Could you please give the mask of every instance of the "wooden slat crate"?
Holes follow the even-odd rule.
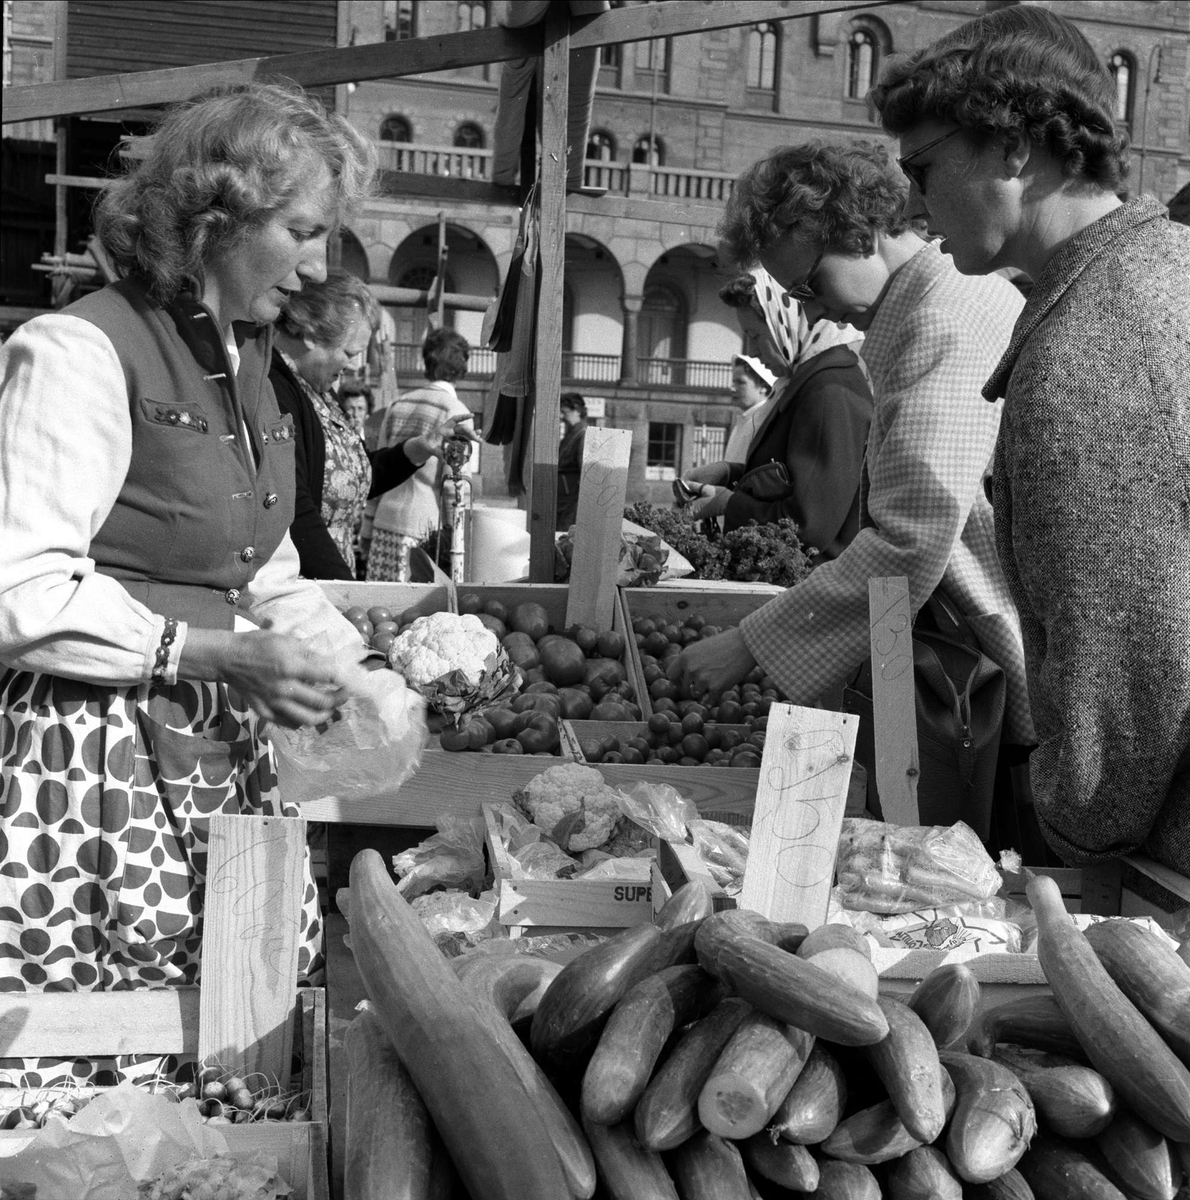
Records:
[[[741,619],[770,601],[784,590],[770,585],[752,584],[723,585],[703,591],[692,584],[688,587],[623,588],[621,592],[626,626],[630,631],[635,621],[642,618],[661,618],[678,625],[694,614],[702,615],[708,624],[726,629],[736,627]],[[641,681],[644,700],[641,706],[646,721],[653,711],[647,689],[643,687],[643,670],[635,637],[630,637],[630,648],[635,661],[635,671]]]
[[[585,879],[527,880],[513,878],[514,865],[499,835],[499,825],[491,806],[484,806],[485,837],[494,877],[493,887],[498,897],[497,917],[501,924],[508,927],[510,936],[580,929],[589,932],[614,932],[626,927],[650,922],[653,916],[652,884],[608,878]]]
[[[16,1057],[62,1056],[95,1057],[132,1054],[195,1055],[199,1040],[200,988],[186,987],[88,993],[0,993],[0,1054]],[[279,1171],[293,1189],[293,1200],[330,1200],[327,1166],[326,1008],[323,988],[298,989],[292,1040],[302,1056],[303,1074],[294,1084],[310,1097],[310,1120],[305,1122],[270,1121],[218,1126],[237,1161],[261,1152],[277,1157]],[[0,1131],[6,1152],[13,1152],[36,1137],[37,1130]],[[38,1095],[45,1099],[49,1090],[41,1089]]]

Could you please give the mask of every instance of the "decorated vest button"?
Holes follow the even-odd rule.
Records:
[[[229,604],[237,604],[240,598],[240,590],[236,588],[231,588],[226,591],[225,596],[225,601]]]
[[[256,553],[254,547],[248,546],[242,550],[239,556],[242,562],[246,563],[251,562],[254,558]]]
[[[279,498],[277,494],[271,492],[266,495],[264,502],[264,508],[270,508],[274,506],[278,503]]]

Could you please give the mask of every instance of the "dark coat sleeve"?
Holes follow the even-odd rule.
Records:
[[[295,471],[296,483],[295,514],[290,532],[299,556],[301,573],[305,578],[352,580],[356,577],[330,535],[321,516],[321,505],[325,471],[325,439],[319,419],[303,389],[279,355],[274,351],[270,377],[281,411],[293,417],[295,428]]]
[[[742,473],[772,461],[784,461],[790,482],[789,491],[781,499],[761,500],[737,490],[730,499],[725,513],[725,529],[729,531],[754,520],[763,524],[789,518],[797,524],[802,544],[819,550],[818,560],[837,557],[858,531],[860,478],[872,411],[871,391],[854,355],[839,348],[849,361],[815,370],[798,388],[796,378],[790,382],[794,390],[779,398],[773,419],[758,431]]]
[[[420,467],[409,459],[405,452],[405,443],[400,443],[392,447],[381,450],[367,452],[372,471],[372,481],[368,499],[372,499],[408,480]]]

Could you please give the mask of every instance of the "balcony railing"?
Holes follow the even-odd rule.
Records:
[[[622,196],[690,199],[719,205],[730,196],[735,176],[726,172],[587,159],[584,170],[584,187]],[[380,167],[388,171],[459,178],[486,182],[491,180],[492,150],[381,141],[376,143]]]
[[[642,357],[637,360],[637,386],[676,387],[725,392],[730,388],[730,364],[724,362]],[[568,382],[616,385],[621,379],[621,357],[616,355],[564,351],[562,357],[562,379]],[[424,370],[420,345],[401,343],[394,347],[395,368],[398,374],[420,376]],[[467,375],[472,378],[493,376],[495,367],[495,352],[485,348],[472,348]]]

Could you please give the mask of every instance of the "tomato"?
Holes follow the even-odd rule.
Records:
[[[501,706],[488,710],[484,715],[486,720],[492,726],[496,739],[506,739],[514,735],[517,716],[509,706]]]
[[[664,712],[655,712],[649,719],[647,725],[648,730],[653,733],[663,735],[667,732],[671,723],[669,718]]]
[[[720,724],[741,724],[745,713],[739,702],[723,700],[719,705],[717,717]]]
[[[509,754],[524,755],[524,748],[520,742],[515,737],[508,737],[496,741],[491,748],[494,753],[501,754]]]
[[[470,749],[479,749],[489,744],[495,737],[494,728],[484,717],[472,718],[466,727],[468,733]]]
[[[387,652],[388,648],[397,637],[395,630],[386,630],[384,631],[374,632],[370,640],[371,647],[376,650],[383,652]]]
[[[373,606],[367,610],[367,616],[374,626],[393,620],[393,615],[390,610],[382,606]]]
[[[585,760],[589,763],[596,763],[602,760],[604,753],[600,740],[597,738],[585,738],[580,741],[580,750]]]
[[[474,593],[466,593],[459,596],[458,601],[458,607],[460,614],[477,614],[481,611],[483,602],[480,596]]]
[[[627,710],[621,704],[608,700],[595,705],[590,714],[589,719],[596,721],[625,721],[631,719]]]
[[[442,730],[439,736],[440,744],[443,749],[450,751],[462,751],[471,748],[470,735],[466,728],[450,726]]]
[[[551,753],[558,747],[560,738],[556,719],[547,713],[537,712],[531,714],[528,724],[515,736],[527,753]]]
[[[343,610],[342,615],[349,621],[354,624],[367,619],[367,612],[362,606],[354,605]]]
[[[521,713],[532,711],[547,713],[556,719],[562,716],[562,701],[556,693],[528,692],[514,699],[511,706],[514,712]]]
[[[562,705],[562,716],[568,719],[577,720],[583,720],[589,718],[594,706],[592,699],[589,694],[574,688],[564,688],[559,690],[558,695]]]
[[[621,763],[626,761],[622,753],[618,751],[613,751],[605,754],[603,761],[606,763]]]
[[[530,684],[525,690],[525,694],[545,694],[558,695],[559,689],[552,683],[548,681]]]
[[[621,750],[622,761],[627,764],[638,765],[644,763],[645,757],[639,749],[629,746]]]
[[[508,622],[508,611],[505,605],[497,600],[488,600],[483,606],[483,612],[491,616],[504,623]]]
[[[680,745],[683,754],[699,761],[703,761],[710,749],[706,738],[698,733],[690,733],[683,738]]]
[[[599,654],[606,658],[613,659],[621,659],[625,649],[625,640],[622,634],[614,630],[609,630],[598,634],[597,645]]]
[[[681,724],[683,731],[689,734],[702,734],[705,722],[701,712],[691,710],[684,715]]]

